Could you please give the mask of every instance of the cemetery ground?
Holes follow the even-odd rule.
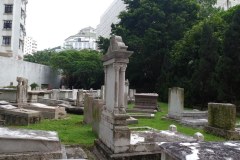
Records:
[[[92,147],[94,143],[94,139],[98,138],[97,137],[92,131],[91,125],[87,125],[83,123],[83,115],[78,115],[68,114],[67,118],[56,120],[44,120],[37,124],[32,124],[28,126],[25,126],[17,127],[22,128],[29,129],[38,130],[57,131],[59,135],[60,139],[63,144],[70,145],[79,145],[84,148],[90,148]],[[161,130],[167,130],[169,126],[169,125],[173,124],[177,126],[179,132],[192,136],[197,132],[201,132],[204,136],[206,141],[223,141],[226,139],[205,133],[202,129],[197,129],[188,127],[171,120],[165,119],[164,118],[164,117],[167,113],[167,104],[165,103],[159,103],[161,110],[161,112],[157,112],[155,116],[155,118],[151,119],[139,118],[139,124],[129,125],[129,127],[141,127],[146,126]],[[129,106],[130,108],[134,105],[130,104]]]

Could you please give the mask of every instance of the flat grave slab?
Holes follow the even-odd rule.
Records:
[[[146,118],[151,119],[155,117],[155,114],[147,113],[128,113],[128,115],[132,117],[137,119],[140,118]]]
[[[6,110],[17,109],[17,107],[10,105],[0,105],[0,110]]]
[[[96,140],[95,143],[96,150],[93,151],[96,153],[99,151],[106,157],[110,159],[114,159],[115,160],[124,158],[129,159],[140,159],[144,157],[146,159],[160,159],[163,148],[159,147],[163,144],[173,142],[184,142],[191,143],[198,142],[198,140],[193,137],[182,134],[181,133],[168,130],[158,130],[148,127],[133,127],[129,129],[131,130],[130,140],[130,148],[128,152],[116,154],[112,153],[112,151],[108,150],[106,146],[99,140]]]
[[[65,108],[61,107],[58,107],[48,106],[44,104],[38,103],[32,103],[28,105],[23,108],[33,110],[40,111],[42,114],[43,118],[50,119],[55,119],[62,118],[66,115]]]
[[[203,118],[201,119],[186,118],[184,118],[180,120],[180,122],[181,124],[196,128],[202,128],[208,124],[208,120]]]
[[[153,114],[157,112],[157,110],[149,109],[144,109],[135,108],[131,109],[126,109],[126,112],[129,113],[152,113]]]
[[[0,142],[1,140],[0,147],[0,154],[9,154],[18,153],[22,154],[32,152],[38,152],[46,154],[50,152],[54,152],[55,154],[57,151],[60,157],[61,151],[61,145],[58,136],[57,132],[47,131],[26,130],[24,129],[11,129],[3,127],[0,127]]]
[[[39,123],[41,120],[41,113],[38,111],[24,109],[20,109],[18,108],[16,109],[5,110],[1,113],[0,113],[4,118],[6,126],[7,125],[27,125],[35,123]]]
[[[165,143],[160,145],[160,147],[163,151],[161,160],[170,160],[168,159],[175,160],[205,160],[207,159],[212,160],[229,159],[234,160],[238,160],[240,156],[240,142],[238,141],[229,141],[225,142],[202,142],[198,143],[194,142],[194,143],[183,142]]]
[[[192,118],[198,118],[199,119],[204,117],[205,118],[209,117],[208,116],[208,111],[195,111],[191,110],[193,111],[185,111],[182,113],[182,117],[189,118],[187,117]]]

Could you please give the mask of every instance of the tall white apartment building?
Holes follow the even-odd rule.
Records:
[[[240,0],[217,0],[217,2],[216,6],[224,9],[225,10],[229,9],[230,8],[239,4],[240,4]]]
[[[26,4],[29,2],[26,0],[0,0],[0,56],[9,57],[11,57],[15,59],[23,59],[24,42],[24,38],[26,34],[25,28],[26,10]]]
[[[111,26],[112,24],[116,24],[120,21],[118,17],[118,16],[122,11],[126,10],[126,4],[121,0],[114,0],[112,4],[110,6],[104,13],[101,17],[100,19],[100,23],[97,27],[96,32],[97,33],[97,37],[101,36],[107,38],[111,37],[110,36],[111,30]]]
[[[87,27],[82,29],[76,34],[71,36],[66,39],[65,38],[64,46],[63,44],[64,49],[77,49],[75,50],[90,49],[95,50],[97,49],[96,38],[96,32],[94,28],[91,27]]]
[[[35,40],[31,37],[26,36],[24,39],[24,55],[27,54],[32,54],[36,52],[37,52],[37,41]]]

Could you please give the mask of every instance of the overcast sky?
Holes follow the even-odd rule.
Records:
[[[78,33],[79,30],[85,27],[91,26],[96,28],[100,21],[100,17],[104,12],[111,4],[114,0],[28,0],[27,9],[26,27],[27,35],[31,37],[38,42],[38,50],[41,50],[58,46],[63,44],[64,39],[68,38],[71,35]]]

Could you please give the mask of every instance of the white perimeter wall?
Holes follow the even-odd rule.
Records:
[[[4,57],[0,57],[0,87],[7,86],[11,85],[10,84],[11,81],[15,87],[17,84],[16,77],[23,77],[28,79],[28,85],[32,84],[34,82],[41,86],[41,84],[49,84],[51,88],[59,88],[60,82],[60,75],[55,71],[50,68],[50,67],[43,65],[27,62],[8,58]]]

